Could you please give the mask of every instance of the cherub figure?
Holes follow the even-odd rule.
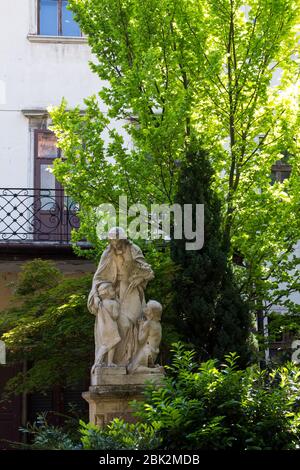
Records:
[[[162,330],[160,322],[162,313],[162,307],[160,303],[154,300],[149,300],[143,311],[146,320],[139,320],[138,341],[138,349],[136,354],[128,366],[128,373],[139,372],[149,372],[149,368],[155,368],[155,361],[159,352],[159,347],[162,336]]]
[[[120,310],[119,302],[115,298],[115,290],[111,282],[105,282],[99,284],[97,288],[98,298],[94,301],[93,312],[96,316],[95,327],[95,362],[92,369],[92,373],[94,372],[97,365],[106,365],[110,367],[115,366],[114,362],[113,362],[116,345],[120,342],[121,339],[119,334],[117,320],[119,316],[119,308]]]

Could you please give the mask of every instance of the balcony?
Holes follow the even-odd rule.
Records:
[[[71,230],[79,227],[79,220],[77,216],[78,210],[78,204],[71,198],[64,194],[63,189],[0,188],[0,246],[25,246],[71,247]]]

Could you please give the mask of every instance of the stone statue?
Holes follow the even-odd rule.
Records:
[[[155,361],[159,352],[159,347],[162,336],[162,330],[160,322],[162,313],[162,307],[160,303],[151,299],[144,309],[144,313],[146,320],[139,320],[139,324],[138,341],[139,345],[137,353],[133,358],[128,367],[128,371],[131,373],[136,372],[147,372],[151,368],[155,368]]]
[[[95,299],[91,311],[96,315],[95,326],[95,363],[92,370],[93,373],[95,366],[104,364],[108,366],[115,366],[113,361],[116,346],[121,340],[118,329],[117,320],[119,316],[120,305],[115,299],[115,290],[112,285],[112,283],[107,282],[99,285],[97,290],[99,297]]]
[[[125,232],[121,228],[117,227],[110,230],[108,237],[109,242],[101,257],[99,264],[93,279],[92,286],[88,299],[88,308],[95,317],[95,359],[91,375],[91,384],[88,392],[84,392],[82,396],[89,404],[90,422],[103,427],[114,418],[132,419],[132,401],[140,401],[144,399],[144,392],[146,384],[150,382],[155,386],[160,386],[163,382],[165,373],[163,367],[155,364],[158,354],[162,334],[160,321],[162,312],[161,303],[151,299],[146,305],[144,292],[147,284],[154,276],[151,267],[146,261],[140,248],[127,239]]]
[[[123,229],[115,226],[108,234],[109,243],[102,255],[98,267],[94,276],[91,290],[88,299],[88,309],[96,316],[95,329],[96,355],[94,367],[98,365],[113,366],[129,366],[128,372],[138,370],[139,360],[143,366],[154,363],[158,350],[161,333],[157,310],[152,301],[146,306],[144,292],[147,284],[154,276],[152,269],[146,261],[140,248],[128,240]],[[147,335],[149,339],[149,354],[142,338]],[[145,313],[147,320],[142,322],[144,311],[149,313]],[[147,353],[149,360],[144,360]],[[143,356],[143,360],[138,358]]]

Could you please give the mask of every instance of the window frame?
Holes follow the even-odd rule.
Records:
[[[287,163],[282,163],[281,161],[277,161],[276,163],[272,165],[271,172],[271,183],[272,185],[278,182],[282,183],[286,178],[287,180],[290,176],[292,171],[292,166]]]
[[[82,32],[80,28],[80,35],[78,36],[67,36],[63,35],[63,17],[62,19],[63,11],[62,4],[63,0],[57,0],[57,34],[53,35],[47,35],[41,34],[40,29],[40,20],[41,4],[41,0],[37,0],[37,35],[43,37],[48,37],[75,38],[82,38]]]

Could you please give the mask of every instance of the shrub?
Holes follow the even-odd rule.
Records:
[[[86,424],[80,421],[82,438],[81,439],[83,449],[88,450],[103,450],[107,449],[112,450],[124,449],[131,450],[144,450],[156,448],[160,443],[159,439],[156,435],[155,426],[143,423],[128,423],[116,418],[103,429],[91,424]]]
[[[78,434],[78,438],[65,429],[49,424],[47,420],[47,413],[39,415],[34,423],[20,429],[22,432],[31,436],[32,444],[28,445],[18,445],[18,447],[28,447],[32,449],[47,450],[145,450],[155,448],[159,445],[159,441],[155,434],[155,428],[151,425],[140,423],[127,423],[120,419],[116,419],[104,428],[91,424],[87,424],[80,420]]]
[[[20,431],[30,436],[32,440],[32,444],[28,446],[22,444],[18,444],[17,447],[30,447],[31,449],[42,450],[46,449],[51,450],[74,450],[76,446],[68,434],[62,428],[49,424],[47,420],[47,413],[41,413],[33,424],[28,424],[27,427],[21,428],[20,427]]]
[[[167,449],[204,449],[265,450],[269,449],[276,450],[298,448],[300,443],[300,415],[299,410],[300,372],[297,366],[291,364],[272,370],[260,370],[256,365],[240,371],[237,367],[237,355],[227,354],[225,363],[218,367],[216,360],[210,360],[198,366],[194,361],[194,351],[184,351],[183,345],[177,344],[174,349],[175,354],[173,364],[169,368],[170,375],[166,378],[164,387],[148,390],[145,403],[141,405],[136,404],[141,419],[156,428],[156,435],[161,441],[161,447]]]

